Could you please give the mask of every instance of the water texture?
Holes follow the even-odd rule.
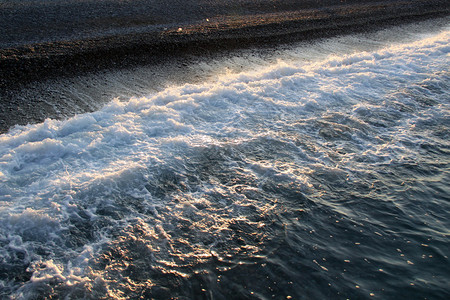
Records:
[[[418,36],[410,42],[316,59],[279,60],[263,67],[236,73],[223,74],[217,81],[173,86],[140,98],[111,102],[96,112],[77,115],[64,121],[48,120],[41,124],[16,127],[0,137],[0,296],[15,299],[68,298],[103,299],[109,298],[250,299],[353,299],[376,298],[449,299],[449,249],[450,116],[449,73],[450,31],[448,27],[431,34]]]

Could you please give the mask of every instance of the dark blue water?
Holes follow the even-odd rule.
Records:
[[[41,124],[16,127],[0,137],[0,293],[4,298],[21,299],[130,299],[366,299],[448,299],[450,295],[449,230],[450,158],[449,29],[442,28],[431,33],[416,35],[400,43],[372,41],[372,46],[350,47],[367,36],[351,36],[286,50],[280,58],[240,72],[224,72],[205,83],[177,85],[141,98],[112,102],[94,113],[81,114],[64,121],[48,120]],[[243,63],[238,57],[230,62]]]

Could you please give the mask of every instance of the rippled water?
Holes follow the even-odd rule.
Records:
[[[287,61],[282,59],[248,71],[221,75],[218,81],[174,86],[141,98],[112,102],[96,112],[78,115],[65,121],[48,120],[41,124],[16,127],[0,137],[0,295],[4,297],[34,299],[60,297],[95,299],[107,298],[254,299],[308,299],[411,298],[444,299],[450,297],[449,228],[450,137],[449,54],[450,31],[448,27],[432,34],[418,35],[411,41],[313,59],[318,48],[298,57],[299,48],[290,50],[295,54]]]

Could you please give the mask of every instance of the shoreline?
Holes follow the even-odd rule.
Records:
[[[279,44],[287,44],[339,35],[372,31],[386,27],[441,17],[447,17],[450,12],[450,5],[439,1],[426,2],[422,1],[413,1],[416,5],[408,5],[404,2],[382,2],[354,5],[342,5],[318,9],[271,13],[249,16],[219,17],[198,23],[186,24],[181,27],[176,26],[159,31],[112,36],[100,38],[36,44],[4,49],[0,49],[0,96],[1,102],[0,133],[6,132],[14,125],[40,122],[42,118],[32,117],[33,113],[32,96],[27,95],[29,106],[20,106],[22,121],[8,116],[17,104],[22,89],[37,83],[60,78],[72,78],[96,72],[131,69],[135,67],[162,64],[175,57],[192,56],[204,57],[222,51],[236,50],[251,47],[268,47]],[[46,117],[56,117],[50,113]]]
[[[387,2],[359,5],[346,5],[330,7],[323,9],[311,9],[278,13],[212,19],[207,22],[176,26],[159,31],[110,36],[99,38],[33,44],[10,48],[0,49],[0,88],[8,88],[15,85],[61,76],[74,75],[111,68],[125,68],[141,64],[149,64],[164,57],[176,56],[184,54],[201,55],[205,52],[211,52],[271,44],[288,43],[342,34],[372,30],[382,26],[396,25],[429,18],[447,16],[450,12],[450,5],[439,7],[440,1],[433,4],[420,2],[416,7],[402,2],[397,3]]]

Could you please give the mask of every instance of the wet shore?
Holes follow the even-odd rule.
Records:
[[[47,117],[58,117],[51,113],[44,113],[36,117],[33,96],[20,94],[23,89],[45,80],[58,80],[101,71],[124,70],[145,65],[159,65],[184,56],[204,57],[214,53],[253,46],[268,46],[342,34],[367,31],[389,26],[449,15],[450,9],[448,2],[439,0],[424,1],[420,0],[406,1],[302,1],[290,0],[276,5],[267,0],[253,1],[229,1],[226,5],[219,1],[157,1],[150,4],[146,1],[69,1],[62,3],[51,0],[37,0],[28,2],[0,1],[0,24],[3,32],[0,36],[0,132],[6,132],[12,125],[38,122]]]

